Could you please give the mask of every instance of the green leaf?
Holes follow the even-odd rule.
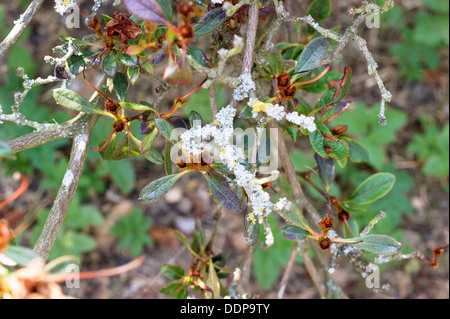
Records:
[[[171,2],[170,0],[157,0],[164,14],[164,15],[167,19],[167,20],[171,22],[173,17],[173,11],[172,7]]]
[[[329,42],[328,38],[324,37],[320,37],[313,40],[305,47],[302,53],[299,58],[294,73],[302,73],[295,76],[292,82],[305,75],[319,66],[321,62],[326,56],[327,52],[328,52]]]
[[[109,53],[103,60],[103,62],[102,64],[103,70],[106,75],[111,78],[114,78],[117,72],[118,62],[116,57],[113,53]]]
[[[144,153],[144,157],[149,161],[157,165],[163,165],[164,163],[164,157],[160,152],[153,148],[151,148],[148,152]]]
[[[140,68],[138,67],[128,67],[127,70],[127,76],[131,83],[132,84],[134,85],[136,82],[139,76],[140,72]]]
[[[230,210],[239,211],[240,209],[240,200],[234,192],[230,187],[226,179],[221,175],[217,173],[213,172],[213,173],[209,175],[204,173],[205,178],[207,179],[208,185],[215,200],[219,203],[224,207]]]
[[[352,240],[362,241],[352,245],[363,250],[379,255],[392,255],[396,253],[401,249],[402,245],[391,237],[384,235],[369,235],[365,236],[352,238]]]
[[[106,146],[100,151],[100,155],[103,159],[108,160],[109,160],[112,158],[114,151],[116,148],[117,144],[116,142],[117,132],[114,132],[110,140]],[[107,139],[105,139],[100,142],[99,147],[100,149],[107,141]]]
[[[281,212],[282,217],[287,221],[300,228],[308,232],[312,233],[312,230],[308,222],[298,207],[293,203],[291,203],[291,207],[288,209]]]
[[[297,142],[300,132],[300,130],[296,127],[287,127],[286,130],[287,134],[291,137],[294,142]]]
[[[295,241],[296,240],[303,240],[307,238],[311,235],[308,232],[301,228],[293,225],[284,226],[281,230],[283,234],[283,235],[286,239]]]
[[[171,145],[169,141],[170,140],[166,140],[165,150],[164,159],[164,166],[166,174],[167,175],[171,175],[172,173],[172,165],[171,154],[170,149],[171,151]]]
[[[121,102],[125,101],[127,96],[128,82],[127,78],[123,73],[119,72],[118,71],[115,77],[114,76],[113,82],[114,88],[118,97]]]
[[[220,26],[226,21],[227,17],[226,12],[221,8],[217,8],[210,11],[197,23],[193,27],[195,33],[195,37],[200,37],[219,29]]]
[[[153,142],[158,132],[158,131],[155,127],[151,133],[146,135],[144,139],[142,141],[140,148],[140,153],[143,154],[150,150],[153,144]]]
[[[166,120],[162,118],[155,118],[155,124],[162,135],[173,144],[177,144],[179,140],[179,137],[174,127]]]
[[[185,272],[183,268],[182,267],[165,264],[160,266],[160,269],[164,275],[168,278],[173,280],[177,280],[181,279],[185,276]]]
[[[12,245],[9,245],[7,249],[1,252],[3,254],[15,261],[18,265],[23,266],[27,265],[30,262],[34,259],[39,258],[41,257],[35,252],[31,249],[24,247]]]
[[[343,140],[335,141],[330,141],[326,140],[322,133],[332,137],[332,134],[328,128],[324,124],[320,123],[316,123],[317,129],[313,132],[310,133],[310,142],[317,154],[326,159],[330,157],[339,160],[343,160],[347,158],[349,154],[349,150],[347,142]],[[327,153],[327,149],[332,152]]]
[[[187,291],[187,287],[182,283],[177,282],[173,282],[163,287],[159,290],[160,293],[165,294],[172,297],[176,299],[186,299],[188,295]]]
[[[139,111],[154,111],[155,109],[153,107],[141,104],[134,103],[128,102],[120,102],[120,106],[128,110]]]
[[[110,159],[115,161],[120,160],[131,157],[135,157],[140,155],[140,143],[137,139],[133,139],[130,134],[126,134],[120,139],[115,148],[110,158]]]
[[[320,156],[316,153],[315,158],[318,164],[320,176],[323,183],[326,191],[330,191],[329,190],[333,181],[335,177],[335,163],[334,159],[331,158],[325,159]]]
[[[105,14],[102,14],[104,23],[106,26],[110,20],[111,21],[113,18]]]
[[[96,107],[86,99],[77,93],[71,90],[62,88],[57,89],[53,90],[53,96],[56,102],[60,105],[68,109],[80,112],[107,115],[107,116],[114,117],[111,114],[105,111],[101,110]]]
[[[252,108],[250,105],[246,104],[243,108],[240,114],[239,113],[239,118],[244,119],[251,119],[253,117]]]
[[[151,62],[148,61],[143,64],[144,71],[145,70],[147,73],[152,74],[153,74],[154,70],[153,66]]]
[[[351,196],[349,201],[344,202],[351,205],[357,204],[358,205],[368,204],[371,203],[384,196],[391,190],[395,182],[395,175],[388,173],[378,173],[371,176],[361,183]]]
[[[155,202],[161,198],[171,189],[181,176],[188,172],[183,170],[183,172],[163,177],[159,179],[152,182],[146,186],[144,188],[140,193],[139,200],[143,202],[148,203]]]
[[[125,66],[130,67],[137,67],[138,65],[138,57],[135,55],[129,55],[124,53],[120,53],[119,51],[118,56],[119,59]]]
[[[207,286],[211,288],[212,289],[213,297],[214,299],[218,299],[220,296],[220,282],[215,269],[212,259],[210,259],[209,262],[208,273],[208,277],[206,282]]]
[[[349,146],[350,152],[349,157],[351,161],[357,163],[361,163],[370,161],[370,155],[366,147],[357,141],[350,139],[346,138],[347,141]]]
[[[193,110],[192,110],[189,115],[189,121],[192,128],[200,127],[204,126],[204,120],[201,114]]]
[[[211,66],[211,64],[208,59],[206,55],[202,49],[196,48],[189,47],[188,49],[187,47],[187,55],[188,55],[197,63],[202,66],[206,68],[210,68]]]
[[[307,12],[307,15],[311,15],[312,17],[317,23],[322,24],[325,19],[330,15],[331,11],[331,0],[314,0],[311,4]],[[316,30],[309,25],[308,25],[307,29],[309,34],[312,34]]]

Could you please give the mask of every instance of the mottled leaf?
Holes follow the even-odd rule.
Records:
[[[109,53],[103,60],[103,62],[102,64],[103,70],[108,77],[113,78],[114,78],[117,72],[118,62],[116,57],[113,53]]]
[[[119,72],[118,72],[114,78],[113,81],[114,90],[116,91],[117,96],[121,102],[125,101],[127,96],[128,84],[129,84],[127,78],[123,73]]]
[[[301,228],[293,225],[284,226],[281,230],[283,234],[283,235],[286,239],[295,241],[296,240],[303,240],[307,238],[311,235],[308,232]]]
[[[225,22],[227,18],[226,13],[222,8],[217,8],[210,11],[197,23],[193,27],[196,37],[203,36],[218,29]]]
[[[179,138],[178,134],[176,132],[175,128],[166,120],[162,118],[155,118],[155,124],[157,127],[160,133],[168,140],[172,143],[175,144],[178,142]]]
[[[294,73],[301,73],[296,75],[292,81],[293,82],[297,79],[305,75],[319,66],[321,62],[326,56],[327,52],[328,52],[329,42],[328,38],[324,37],[320,37],[313,40],[305,47],[302,53],[299,58]]]
[[[356,237],[351,239],[354,240],[361,241],[353,245],[353,246],[372,253],[379,255],[392,255],[396,253],[400,250],[402,245],[394,239],[388,236],[384,235],[366,235],[368,236]]]
[[[90,113],[106,115],[111,117],[112,115],[105,111],[101,110],[96,107],[86,99],[77,93],[69,89],[60,88],[53,90],[53,96],[56,102],[60,105],[71,110],[77,111],[79,112]]]
[[[139,200],[143,202],[148,203],[155,202],[161,198],[171,189],[181,176],[188,172],[183,170],[183,172],[163,177],[152,182],[146,186],[144,188],[140,193]]]
[[[240,210],[240,200],[231,188],[225,178],[221,175],[217,173],[214,173],[209,175],[205,174],[206,180],[207,178],[208,185],[215,200],[219,203],[224,207],[230,210],[234,210],[236,211]]]
[[[335,162],[333,158],[330,158],[326,159],[320,156],[316,153],[315,158],[318,164],[320,176],[327,192],[330,188],[331,184],[334,180],[335,176],[335,166],[334,162]]]

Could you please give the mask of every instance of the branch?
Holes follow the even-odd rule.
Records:
[[[244,54],[243,66],[241,74],[246,74],[250,73],[253,65],[253,59],[255,46],[259,15],[259,2],[255,1],[250,7],[249,16],[249,21],[246,40],[245,55]]]
[[[82,126],[88,121],[89,115],[87,114],[79,114],[78,116],[64,123],[60,124],[39,124],[46,126],[46,129],[37,130],[33,132],[19,137],[6,142],[12,150],[12,153],[17,153],[28,149],[37,147],[44,144],[60,139],[74,136],[79,133]]]
[[[4,57],[3,56],[17,40],[26,28],[31,21],[35,14],[45,0],[34,0],[29,6],[25,12],[20,16],[19,20],[15,21],[15,25],[8,35],[6,37],[0,44],[0,58]]]

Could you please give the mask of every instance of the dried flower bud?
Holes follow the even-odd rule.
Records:
[[[323,250],[326,250],[330,248],[331,244],[331,240],[327,237],[322,237],[324,238],[321,238],[318,242],[319,247]]]
[[[334,228],[333,227],[334,222],[333,218],[328,217],[324,217],[319,223],[319,225],[322,229],[324,231],[328,231]]]

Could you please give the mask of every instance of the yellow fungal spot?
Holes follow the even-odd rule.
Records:
[[[248,220],[254,225],[256,222],[256,220],[253,212],[251,213],[249,213],[248,216]]]
[[[257,112],[264,111],[265,113],[265,109],[266,107],[272,105],[269,103],[265,103],[258,100],[255,100],[252,104],[253,111]]]

